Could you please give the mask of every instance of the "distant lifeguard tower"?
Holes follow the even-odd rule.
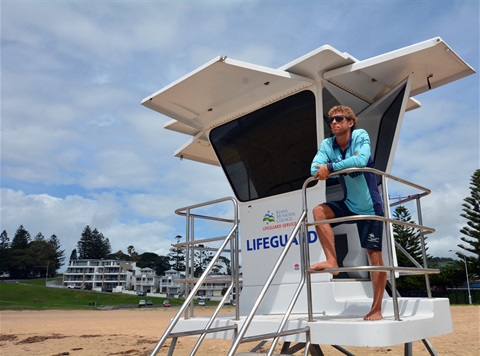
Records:
[[[176,213],[186,217],[186,240],[177,246],[185,248],[187,257],[186,300],[151,353],[156,355],[167,339],[172,339],[168,355],[174,355],[177,338],[184,336],[198,336],[198,341],[191,354],[201,349],[201,342],[206,337],[232,339],[232,345],[228,355],[236,355],[240,343],[271,340],[268,354],[273,354],[276,343],[283,342],[281,354],[291,354],[303,347],[305,354],[321,355],[320,345],[331,345],[347,355],[346,347],[378,347],[405,344],[405,354],[412,354],[412,342],[422,340],[429,351],[435,354],[427,338],[452,332],[449,300],[431,298],[428,275],[439,271],[427,268],[424,242],[424,260],[413,268],[398,266],[396,259],[397,248],[392,235],[392,223],[401,223],[390,218],[389,207],[409,201],[417,201],[418,225],[402,223],[419,230],[422,236],[435,231],[422,223],[420,199],[431,192],[427,189],[390,174],[405,111],[421,107],[414,96],[469,75],[475,72],[439,37],[361,61],[330,46],[323,46],[277,69],[267,68],[219,56],[191,73],[143,100],[143,105],[173,119],[164,128],[192,136],[189,140],[175,152],[175,156],[221,167],[233,191],[234,196],[177,209]],[[312,221],[311,209],[320,202],[340,199],[343,193],[336,178],[318,182],[310,178],[310,163],[321,141],[331,133],[325,119],[329,108],[340,104],[350,106],[359,118],[358,126],[367,130],[370,136],[378,183],[386,208],[385,216],[377,218],[384,222],[384,267],[369,267],[366,254],[360,247],[355,223],[362,215],[334,229],[340,268],[322,273],[307,271],[311,261],[319,261],[324,257],[314,226],[323,222]],[[226,254],[231,262],[231,274],[225,276],[230,286],[210,318],[194,316],[194,300],[202,283],[208,283],[212,269],[218,259]],[[369,275],[370,271],[385,271],[389,277],[389,291],[384,293],[383,320],[373,322],[363,321],[363,316],[371,309],[372,293]],[[397,294],[395,279],[407,274],[424,274],[428,296],[424,298],[404,298]],[[214,259],[200,278],[193,278],[193,256],[194,250],[216,244]],[[227,234],[220,237],[200,237],[195,229],[201,219],[228,224]],[[416,192],[393,204],[389,203],[387,184],[391,180],[408,186]],[[219,311],[232,295],[235,302],[234,315],[219,317]],[[208,215],[209,207],[226,204],[231,217]],[[358,169],[341,172],[342,174],[358,174]],[[329,272],[341,272],[335,278]]]

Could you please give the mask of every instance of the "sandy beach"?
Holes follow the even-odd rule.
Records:
[[[136,309],[93,311],[0,311],[0,354],[4,356],[27,355],[90,355],[149,355],[171,319],[175,314],[178,308],[154,308],[150,309]],[[433,338],[429,340],[438,355],[480,355],[480,306],[451,306],[454,328],[453,333]],[[206,339],[197,355],[206,355],[210,356],[225,355],[232,341],[215,339]],[[345,347],[348,351],[356,355],[404,355],[403,344],[390,347],[380,348],[359,348]],[[175,355],[188,355],[195,342],[195,338],[183,337],[177,344]],[[413,355],[429,355],[422,342],[413,342]],[[339,351],[328,345],[320,345],[324,355],[342,355]],[[257,343],[241,344],[238,352],[250,351]],[[198,315],[210,315],[212,310],[209,307],[195,310]],[[159,354],[166,355],[171,341],[167,341]],[[294,354],[303,356],[303,350]]]

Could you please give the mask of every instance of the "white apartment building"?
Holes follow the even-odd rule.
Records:
[[[222,275],[209,275],[207,281],[202,285],[200,287],[197,293],[197,297],[207,298],[213,301],[219,301],[223,298],[222,292],[229,287],[230,283],[230,276]],[[232,296],[229,298],[232,299]]]
[[[150,268],[137,268],[137,266],[134,270],[134,275],[135,281],[134,286],[134,290],[138,291],[142,291],[146,293],[153,293],[158,292],[159,286],[160,277],[156,275],[156,271]]]
[[[179,272],[172,269],[165,272],[165,275],[160,277],[160,283],[159,292],[164,296],[170,298],[178,298],[183,296],[185,288],[185,283],[179,283],[183,279],[183,275]]]
[[[136,262],[121,261],[117,260],[93,259],[81,259],[77,260],[70,260],[67,269],[63,275],[62,287],[81,289],[90,289],[100,291],[116,291],[120,292],[124,290],[144,291],[148,293],[156,292],[159,287],[159,278],[153,269],[136,267]]]
[[[173,298],[180,298],[184,296],[186,285],[184,275],[174,269],[165,272],[165,276],[160,277],[160,292],[164,297]],[[197,297],[204,298],[214,301],[220,301],[223,296],[222,292],[230,285],[229,276],[221,275],[210,275],[207,282],[202,285],[197,292]],[[190,289],[194,287],[191,285]]]
[[[115,292],[132,291],[150,293],[159,293],[159,296],[171,298],[180,298],[184,296],[186,287],[184,275],[182,273],[172,269],[165,272],[165,276],[157,276],[156,271],[150,268],[141,268],[136,266],[136,262],[114,260],[98,259],[80,259],[78,260],[70,260],[69,265],[63,275],[63,279],[62,286],[66,288],[85,289],[109,292]],[[208,298],[213,301],[220,301],[222,297],[222,291],[229,286],[229,282],[227,276],[217,275],[212,275],[200,288],[197,293],[197,297],[201,297]]]

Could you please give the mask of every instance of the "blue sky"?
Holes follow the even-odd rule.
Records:
[[[184,234],[184,221],[173,213],[176,208],[233,195],[220,169],[173,157],[173,152],[187,141],[189,137],[164,130],[163,125],[170,119],[140,105],[141,100],[219,55],[255,64],[277,68],[323,45],[328,44],[361,60],[439,36],[461,57],[478,72],[479,68],[479,1],[77,1],[3,1],[1,5],[1,227],[12,238],[21,224],[34,236],[40,231],[46,237],[57,234],[68,259],[86,225],[96,228],[109,238],[113,251],[125,251],[130,244],[140,253],[149,251],[165,255],[178,234]],[[417,96],[423,107],[406,114],[392,174],[430,188],[433,193],[422,202],[424,223],[438,231],[427,240],[431,256],[454,256],[448,252],[461,242],[459,230],[466,222],[460,217],[462,200],[469,195],[470,177],[479,166],[479,76],[476,74]]]

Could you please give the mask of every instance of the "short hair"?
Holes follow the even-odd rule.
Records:
[[[353,121],[354,125],[353,124],[352,129],[353,131],[356,127],[357,120],[358,120],[355,114],[351,108],[347,106],[343,105],[338,105],[333,107],[329,110],[328,115],[329,117],[332,116],[332,113],[339,113],[344,116]]]

